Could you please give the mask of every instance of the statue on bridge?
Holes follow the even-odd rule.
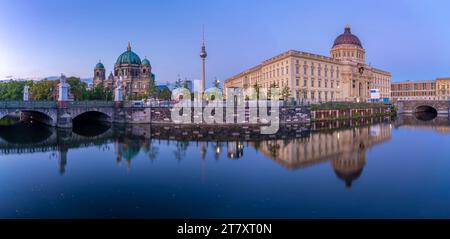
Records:
[[[60,81],[59,85],[58,86],[59,93],[58,97],[58,101],[68,101],[69,99],[69,93],[70,87],[68,83],[66,83],[66,79],[65,75],[61,74]]]
[[[29,101],[29,86],[27,85],[25,85],[23,91],[23,101]]]
[[[122,76],[120,76],[117,82],[115,90],[114,100],[115,102],[119,102],[123,101],[123,92],[122,85],[123,79],[122,81]]]

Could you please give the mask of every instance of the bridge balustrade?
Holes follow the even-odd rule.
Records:
[[[35,108],[55,108],[57,107],[57,103],[54,101],[0,101],[0,108],[17,108],[15,109],[24,108],[28,108],[26,109]]]
[[[110,101],[73,101],[69,103],[70,107],[98,107],[112,107],[114,106],[114,102]]]

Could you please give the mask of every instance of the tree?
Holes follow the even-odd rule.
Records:
[[[147,91],[147,97],[149,97],[156,98],[158,94],[158,90],[155,84],[155,81],[153,80],[151,80],[149,86],[149,87]]]
[[[276,83],[272,83],[269,87],[268,91],[267,92],[267,98],[270,99],[272,95],[272,89],[274,88],[278,88],[278,84]]]
[[[260,88],[262,88],[258,85],[257,81],[252,87],[253,87],[256,93],[256,99],[259,100],[260,96]]]
[[[166,88],[162,88],[164,89],[159,90],[158,94],[158,98],[162,100],[170,100],[171,98],[171,94],[172,94],[170,90]]]
[[[35,100],[47,100],[51,101],[55,100],[56,96],[55,92],[56,92],[58,82],[57,81],[53,81],[46,79],[42,80],[34,83],[30,88],[30,99]]]
[[[284,86],[283,87],[281,93],[281,97],[285,100],[287,100],[290,96],[290,88],[286,85]]]
[[[87,83],[81,81],[80,78],[77,78],[72,76],[72,77],[67,78],[66,81],[70,86],[70,93],[73,95],[74,99],[79,101],[82,100],[86,100]]]
[[[7,82],[0,82],[0,100],[22,100],[23,98],[23,90],[25,85],[27,85],[31,87],[34,83],[31,81],[9,81]]]
[[[103,86],[104,85],[96,85],[98,86],[94,86],[91,90],[85,92],[83,99],[88,100],[104,100],[108,101],[112,100],[113,96],[112,90],[108,88]]]

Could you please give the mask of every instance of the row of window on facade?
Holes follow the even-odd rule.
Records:
[[[317,69],[313,61],[310,66],[308,66],[306,61],[305,60],[303,67],[303,74],[306,75],[308,74],[308,67],[310,70],[310,75],[314,76],[316,74],[316,70],[318,76],[322,76],[322,70],[324,70],[324,77],[328,77],[330,71],[330,74],[333,79],[336,72],[336,78],[339,78],[339,67],[336,67],[336,71],[332,65],[330,70],[326,64],[324,68],[323,69],[321,64],[319,63]],[[263,79],[266,79],[274,77],[278,77],[284,75],[289,74],[289,66],[283,66],[275,68],[274,66],[269,66],[267,70],[263,72]],[[297,59],[297,63],[295,67],[295,72],[297,75],[300,74],[300,69],[301,67]]]
[[[146,74],[148,73],[147,69],[143,68],[145,69],[140,70],[136,69],[123,69],[116,71],[116,75],[125,76],[139,76],[140,72],[142,72],[142,74]]]
[[[355,54],[358,59],[363,59],[363,54],[359,52],[356,52],[356,55],[354,51],[338,51],[338,52],[333,54],[333,57],[336,58],[343,56],[344,57],[355,57]]]
[[[127,89],[131,89],[132,86],[132,89],[144,89],[148,88],[148,85],[144,83],[143,83],[138,82],[133,84],[130,83],[126,83],[126,84],[125,88]]]
[[[390,87],[390,81],[387,79],[383,78],[375,77],[374,81],[375,85],[386,86]]]
[[[329,91],[318,91],[310,90],[312,91],[302,90],[303,91],[297,90],[296,93],[296,98],[299,99],[304,98],[302,99],[307,99],[316,100],[316,92],[317,94],[317,99],[320,100],[324,100],[326,101],[331,100],[335,100],[338,93],[339,92]],[[308,92],[309,94],[310,97],[308,97]]]
[[[286,78],[285,80],[273,81],[267,82],[262,85],[263,87],[267,88],[276,86],[281,87],[288,86],[288,79]]]
[[[435,92],[433,91],[416,91],[412,92],[391,92],[391,95],[394,96],[434,96],[435,94]]]
[[[435,89],[435,83],[415,83],[413,84],[393,84],[392,86],[392,90],[424,90]]]
[[[325,80],[324,82],[324,86],[323,87],[328,88],[329,85],[331,89],[335,87],[335,81],[333,80],[327,81],[329,80]],[[308,80],[307,78],[303,78],[303,87],[307,87],[308,83],[307,85]],[[311,78],[310,85],[311,87],[315,87],[315,79],[313,78]],[[295,85],[296,87],[300,86],[300,78],[296,78]],[[318,79],[317,83],[317,87],[322,87],[322,81],[321,79]],[[336,82],[336,87],[339,88],[340,86],[340,82],[338,79]],[[331,82],[330,83],[330,84],[327,83]]]

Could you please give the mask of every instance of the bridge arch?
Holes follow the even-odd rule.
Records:
[[[51,126],[55,126],[56,124],[56,118],[57,117],[53,116],[47,112],[39,110],[33,110],[21,110],[21,118],[27,120],[33,121],[37,121],[44,124]]]
[[[414,113],[419,113],[423,112],[436,113],[437,115],[438,111],[434,106],[430,105],[425,105],[425,104],[423,105],[419,105],[415,108]]]
[[[74,124],[85,121],[98,121],[110,123],[112,122],[112,116],[106,112],[95,110],[89,110],[87,111],[81,112],[77,114],[72,116],[72,121]]]
[[[414,113],[417,119],[423,121],[429,121],[435,119],[438,115],[438,109],[431,105],[427,105],[426,104],[422,105],[418,105],[414,110]]]

